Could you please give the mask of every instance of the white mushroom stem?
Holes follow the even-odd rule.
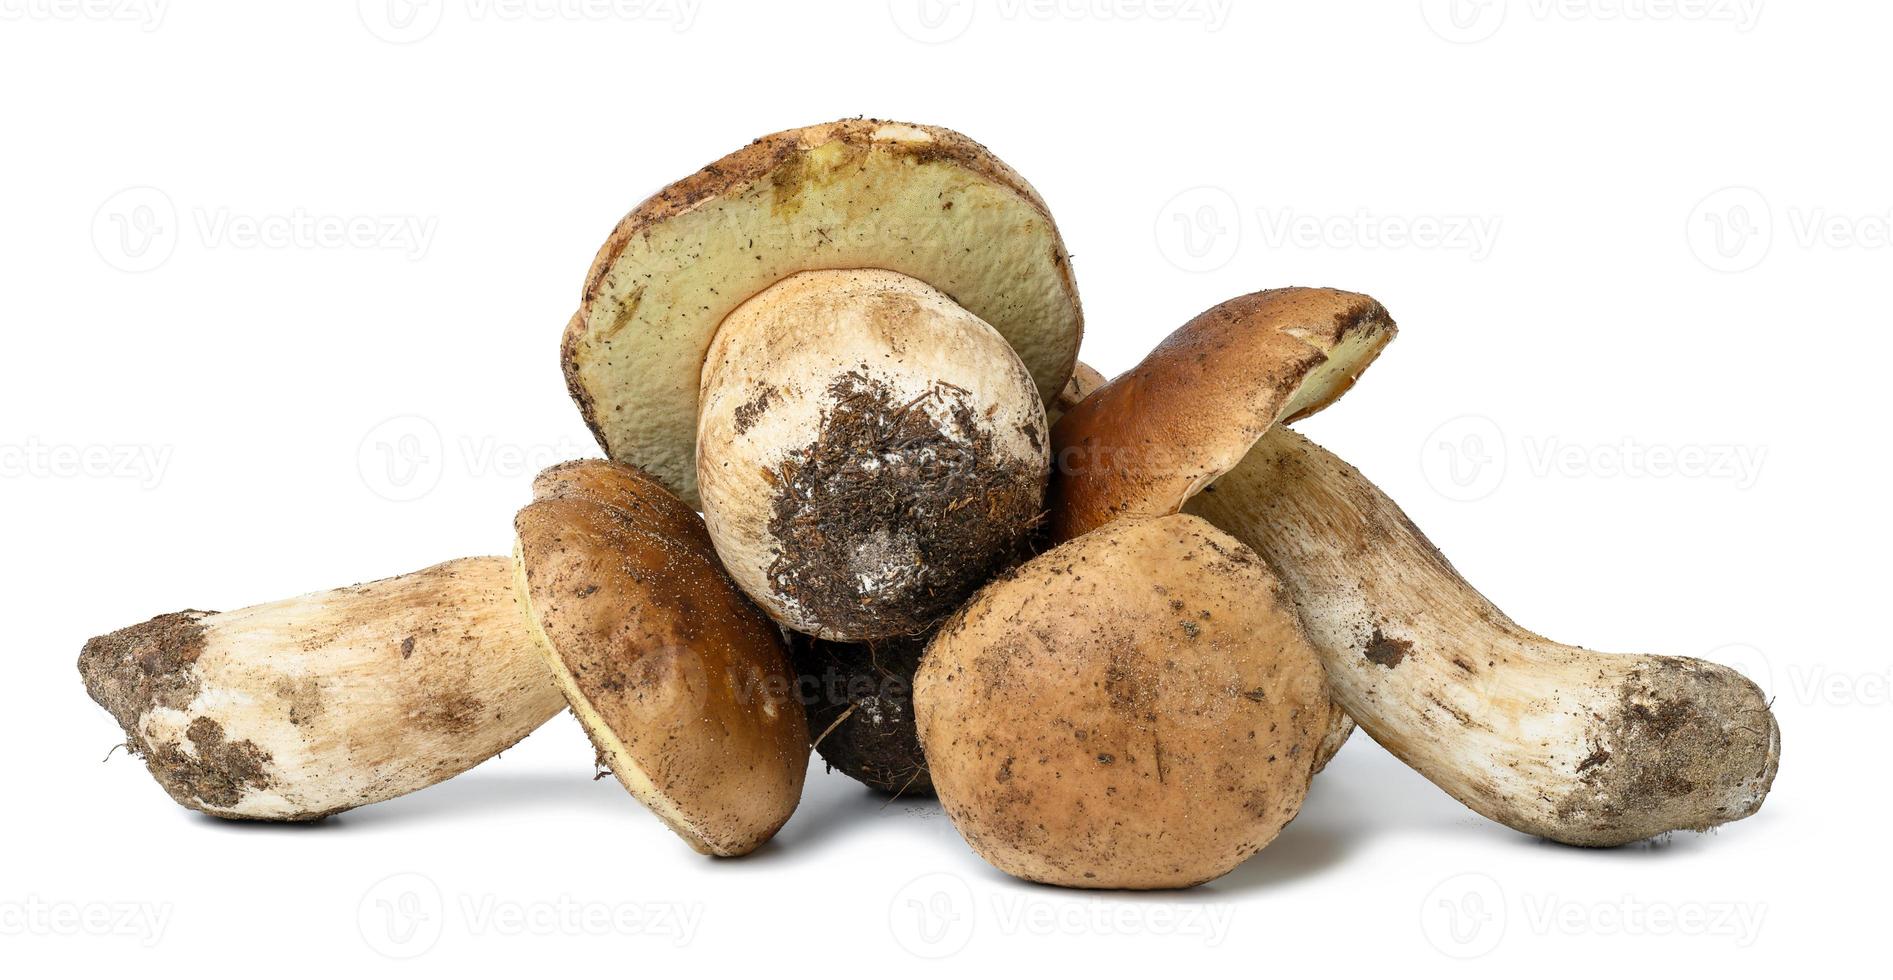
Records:
[[[1520,831],[1574,845],[1613,846],[1680,829],[1703,830],[1756,812],[1770,788],[1779,758],[1779,730],[1763,694],[1749,680],[1727,667],[1691,658],[1603,654],[1552,642],[1517,625],[1466,583],[1389,498],[1346,463],[1295,433],[1277,428],[1187,507],[1262,553],[1289,586],[1340,703],[1373,738],[1467,806]]]
[[[778,622],[827,640],[865,641],[924,633],[1020,550],[1041,510],[1049,467],[1049,430],[1033,376],[1003,336],[934,287],[900,273],[865,269],[813,271],[789,277],[750,298],[723,321],[705,358],[699,406],[696,479],[711,539],[734,581]]]
[[[465,771],[517,742],[565,706],[513,594],[511,560],[493,557],[454,560],[408,575],[222,613],[187,610],[89,640],[78,663],[88,691],[122,726],[128,747],[143,758],[154,777],[181,805],[219,817],[282,821],[310,820],[409,793]]]

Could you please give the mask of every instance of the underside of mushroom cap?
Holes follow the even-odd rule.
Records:
[[[598,460],[556,466],[535,481],[535,500],[516,516],[519,591],[563,690],[606,764],[625,787],[698,851],[723,856],[748,853],[770,838],[797,806],[807,763],[808,739],[804,710],[795,698],[782,634],[737,589],[720,567],[700,518],[648,476],[630,467]]]
[[[825,269],[885,269],[921,279],[991,325],[1015,348],[1048,403],[1070,376],[1082,330],[1082,315],[1067,252],[1042,199],[1023,179],[979,144],[949,129],[855,118],[767,136],[660,192],[623,219],[593,262],[581,306],[567,327],[562,352],[568,387],[607,456],[640,466],[687,503],[696,506],[695,440],[700,374],[705,355],[722,319],[748,298],[794,273]]]
[[[1343,395],[1392,338],[1397,330],[1386,310],[1369,296],[1332,289],[1295,287],[1251,293],[1214,306],[1174,332],[1135,368],[1107,383],[1066,412],[1053,429],[1052,540],[1061,542],[1121,517],[1155,517],[1178,512],[1189,498],[1240,462],[1254,444],[1274,425],[1314,414]]]

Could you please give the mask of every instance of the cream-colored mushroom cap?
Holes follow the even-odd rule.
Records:
[[[1023,549],[1042,507],[1049,466],[1048,423],[1031,373],[998,331],[918,279],[882,270],[803,272],[771,287],[733,311],[719,331],[705,363],[698,438],[698,483],[710,534],[732,578],[776,620],[799,631],[828,639],[862,641],[923,633]]]
[[[795,698],[781,633],[729,582],[717,562],[700,518],[653,479],[629,467],[599,460],[553,467],[535,481],[535,499],[516,517],[518,589],[559,685],[607,765],[622,784],[699,852],[739,856],[763,844],[789,818],[799,798],[808,757],[808,735],[802,706]]]
[[[1261,560],[1250,549],[1198,518],[1179,516],[1117,522],[1051,550],[983,589],[929,644],[913,686],[918,730],[936,792],[953,822],[976,852],[1009,875],[1064,886],[1144,889],[1186,887],[1218,877],[1267,845],[1300,809],[1330,716],[1325,681],[1294,610]]]
[[[695,452],[700,377],[706,352],[725,317],[748,299],[795,273],[827,269],[887,269],[922,280],[998,331],[1026,365],[1044,401],[1056,396],[1069,376],[1082,332],[1082,316],[1066,250],[1042,199],[1019,175],[979,144],[949,129],[855,118],[767,136],[655,194],[622,220],[598,254],[564,339],[563,361],[569,389],[608,456],[644,468],[687,503],[697,504]]]

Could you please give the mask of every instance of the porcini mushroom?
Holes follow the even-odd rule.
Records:
[[[581,306],[566,330],[562,356],[569,388],[608,457],[644,468],[668,490],[707,513],[715,545],[738,584],[777,620],[803,633],[856,642],[919,632],[949,611],[1026,539],[1040,506],[1027,491],[1045,449],[1043,406],[1066,385],[1083,324],[1067,252],[1040,196],[981,145],[947,129],[856,118],[767,136],[649,198],[620,223],[594,261]]]
[[[1329,704],[1320,667],[1292,607],[1268,569],[1250,549],[1196,517],[1122,520],[1048,551],[981,590],[931,641],[915,679],[917,725],[936,791],[952,821],[975,851],[1004,872],[1030,880],[1073,887],[1143,889],[1186,887],[1219,877],[1269,843],[1301,807],[1328,721]]]
[[[1054,515],[1053,528],[1069,535],[1120,513],[1184,511],[1201,515],[1255,549],[1287,583],[1342,708],[1375,739],[1475,811],[1516,829],[1573,845],[1610,846],[1677,829],[1702,829],[1748,815],[1760,806],[1775,773],[1779,736],[1772,715],[1753,684],[1728,669],[1684,658],[1612,656],[1554,644],[1511,623],[1454,572],[1392,502],[1352,469],[1289,430],[1267,424],[1268,411],[1230,415],[1230,405],[1283,403],[1279,419],[1299,417],[1343,391],[1366,360],[1353,356],[1353,369],[1323,369],[1283,400],[1284,382],[1302,376],[1288,345],[1229,342],[1231,326],[1289,299],[1308,317],[1341,326],[1362,310],[1369,323],[1386,317],[1367,297],[1329,291],[1277,290],[1231,300],[1242,319],[1204,314],[1177,332],[1144,362],[1079,403],[1054,427],[1054,499],[1070,509]],[[1375,351],[1393,335],[1390,323],[1341,350]],[[1277,332],[1299,337],[1307,328],[1271,314]],[[1109,465],[1074,465],[1100,457]]]
[[[1052,540],[1065,541],[1120,517],[1151,517],[1179,512],[1184,502],[1237,462],[1272,425],[1312,415],[1341,397],[1393,337],[1397,329],[1384,308],[1369,296],[1330,289],[1286,288],[1243,295],[1207,310],[1170,335],[1134,369],[1106,383],[1062,415],[1054,430],[1055,469],[1050,503]]]
[[[412,792],[463,772],[512,745],[562,709],[565,702],[539,656],[512,594],[512,562],[495,556],[447,562],[412,574],[223,613],[190,610],[166,615],[86,642],[78,665],[88,692],[121,725],[128,748],[143,758],[153,777],[180,805],[222,818],[304,822]]]
[[[804,712],[793,693],[781,632],[738,591],[719,565],[701,517],[650,477],[628,466],[597,460],[560,464],[537,477],[533,501],[517,514],[517,587],[539,644],[558,684],[608,767],[621,784],[697,851],[720,856],[744,855],[768,840],[793,813],[803,784],[809,745]]]
[[[1693,658],[1604,654],[1552,642],[1517,625],[1465,582],[1392,500],[1352,467],[1304,437],[1284,428],[1271,433],[1188,507],[1260,551],[1288,584],[1340,702],[1373,738],[1472,810],[1514,829],[1572,845],[1613,847],[1678,829],[1703,830],[1756,813],[1770,789],[1779,761],[1780,728],[1759,688],[1735,670]]]

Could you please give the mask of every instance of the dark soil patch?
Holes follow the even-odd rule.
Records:
[[[900,638],[873,644],[844,644],[796,635],[792,649],[801,694],[809,722],[811,739],[820,739],[815,748],[831,770],[838,770],[880,792],[904,795],[932,795],[933,790],[917,734],[912,701],[912,680],[928,638]]]
[[[862,637],[923,635],[1001,568],[1018,559],[1039,516],[1047,473],[1041,468],[998,458],[989,422],[976,414],[967,390],[940,381],[918,398],[897,399],[886,383],[852,371],[836,380],[827,391],[834,405],[824,413],[816,441],[788,455],[775,477],[776,493],[769,528],[780,549],[768,572],[772,589],[832,635]]]

